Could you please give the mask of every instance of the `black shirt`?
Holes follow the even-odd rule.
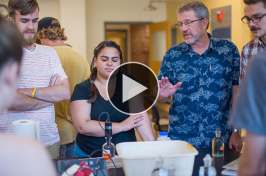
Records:
[[[95,120],[98,121],[100,116],[102,112],[108,112],[111,122],[121,122],[130,116],[120,112],[113,107],[110,102],[105,100],[98,92],[98,96],[95,101],[91,103],[91,115],[90,113],[91,120]],[[98,149],[102,149],[102,146],[106,141],[105,137],[97,137],[89,136],[78,133],[76,140],[77,144],[83,152],[90,155],[93,151]],[[89,79],[76,85],[73,93],[70,101],[83,100],[88,100],[89,98],[91,85]],[[112,139],[112,143],[115,145],[121,142],[136,141],[136,138],[134,129],[113,135]],[[122,75],[118,74],[116,82],[116,87],[114,95],[112,98],[117,100],[121,99],[122,83]],[[128,109],[128,103],[121,103],[121,107],[118,108],[124,110]],[[102,152],[96,152],[92,157],[98,157],[102,156]],[[105,122],[107,117],[104,113],[101,117],[100,121]]]

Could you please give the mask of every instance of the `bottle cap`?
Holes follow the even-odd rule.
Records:
[[[216,137],[221,137],[221,131],[218,127],[215,131],[216,135]]]
[[[156,160],[156,163],[158,167],[162,167],[163,165],[163,160],[161,156],[158,156]]]
[[[171,175],[171,176],[175,175],[175,166],[172,164],[171,163],[168,167],[168,172],[169,176]]]
[[[168,132],[166,131],[161,131],[160,134],[160,136],[168,136]]]
[[[211,154],[205,154],[207,155],[203,158],[204,164],[204,166],[207,167],[211,166],[212,159],[210,155]]]

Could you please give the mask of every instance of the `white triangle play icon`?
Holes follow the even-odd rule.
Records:
[[[134,80],[123,74],[122,79],[123,85],[122,89],[123,93],[123,95],[122,99],[123,103],[128,100],[135,96],[144,91],[148,88],[140,84]]]

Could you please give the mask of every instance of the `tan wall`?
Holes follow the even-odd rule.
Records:
[[[166,9],[167,15],[166,13],[167,17],[167,20],[170,21],[171,25],[171,28],[175,27],[175,25],[177,22],[177,15],[176,13],[177,7],[181,6],[184,3],[167,3]],[[184,41],[180,32],[180,30],[177,30],[177,44],[180,43]]]
[[[65,28],[66,35],[68,36],[68,40],[66,42],[79,51],[85,56],[86,56],[87,52],[87,43],[86,22],[86,7],[85,9],[86,0],[59,0],[60,5],[59,8],[60,16],[60,20],[61,26]],[[88,61],[92,59],[87,57]]]
[[[39,4],[40,8],[40,18],[47,16],[57,17],[61,23],[61,26],[65,28],[65,32],[68,37],[67,43],[71,44],[74,48],[78,50],[88,58],[89,61],[92,58],[94,49],[99,43],[105,39],[104,22],[158,22],[166,20],[166,3],[156,3],[157,11],[144,11],[144,7],[148,6],[149,0],[110,0],[112,1],[104,0],[37,0]],[[7,4],[8,0],[0,0],[0,4]]]
[[[60,14],[59,10],[58,10],[60,6],[59,4],[59,0],[38,0],[39,8],[40,6],[39,18],[42,19],[40,18],[51,16],[49,17],[54,17],[60,20]],[[8,4],[8,0],[0,0],[0,4],[8,5],[6,4]]]
[[[234,44],[238,47],[239,51],[241,51],[243,46],[251,40],[251,35],[247,25],[243,23],[242,23],[241,19],[244,15],[244,5],[243,0],[225,0],[221,1],[207,0],[202,1],[204,2],[209,9],[210,10],[214,8],[231,5],[232,7],[232,34],[232,40]]]
[[[94,48],[102,41],[104,40],[104,23],[107,22],[158,22],[166,20],[166,3],[156,3],[157,11],[144,11],[144,7],[148,5],[149,0],[111,0],[113,1],[105,0],[86,0],[86,5],[87,37],[88,44],[87,49],[87,54],[89,58],[92,57]]]
[[[53,17],[57,18],[60,22],[62,27],[65,28],[65,33],[68,38],[66,42],[79,51],[84,55],[86,56],[87,52],[86,29],[86,21],[85,4],[85,0],[37,0],[40,8],[39,17],[40,19],[44,17]],[[4,4],[7,5],[8,1],[9,0],[0,0],[0,4]]]
[[[232,6],[232,30],[231,28],[232,34],[231,32],[232,41],[238,48],[241,53],[241,51],[243,46],[251,40],[251,34],[249,29],[246,24],[242,23],[241,19],[244,15],[244,5],[243,0],[225,0],[221,1],[215,0],[202,0],[203,3],[208,7],[209,11],[212,9],[230,5]],[[177,19],[176,10],[178,6],[183,3],[168,3],[167,6],[167,18],[171,23],[172,27],[176,22],[177,24]],[[180,31],[178,31],[178,43],[182,42],[184,41],[181,35]],[[208,32],[210,32],[211,25],[210,27]]]

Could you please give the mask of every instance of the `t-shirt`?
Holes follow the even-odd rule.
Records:
[[[71,93],[72,95],[75,85],[85,80],[89,77],[90,71],[89,65],[87,60],[86,57],[76,50],[70,47],[66,46],[57,46],[53,47],[56,51],[62,64],[62,66],[68,77]],[[75,141],[77,133],[72,121],[70,109],[70,100],[65,100],[54,104],[55,106],[55,115],[56,113],[55,121],[58,127],[60,138],[60,145],[64,145],[72,142]]]
[[[245,77],[241,88],[240,93],[231,123],[237,127],[246,129],[249,132],[261,135],[266,135],[266,58],[265,60],[266,51],[264,51],[255,57],[255,59],[251,60],[248,67],[246,77]]]
[[[49,46],[45,46],[36,44],[36,47],[34,51],[31,51],[23,47],[23,54],[18,81],[18,88],[35,88],[48,87],[51,77],[57,73],[61,76],[61,81],[68,78],[64,71],[61,64],[57,54],[55,50]],[[55,115],[54,104],[37,110],[31,111],[18,111],[12,110],[3,112],[0,117],[0,131],[8,132],[12,132],[12,122],[18,120],[26,119],[40,121],[40,133],[41,143],[45,146],[49,146],[56,143],[60,140],[56,123],[55,122]]]
[[[89,114],[92,120],[99,121],[99,116],[104,112],[108,112],[111,122],[121,122],[130,116],[122,113],[117,110],[111,105],[110,101],[105,100],[99,93],[95,101],[91,103],[91,114]],[[78,133],[76,141],[77,144],[83,152],[90,155],[94,150],[102,149],[102,145],[107,141],[104,137],[97,137],[89,136]],[[77,85],[76,84],[74,91],[72,95],[71,101],[82,100],[88,100],[90,93],[90,87],[91,85],[89,79]],[[134,129],[125,132],[121,132],[112,136],[112,143],[115,145],[121,142],[136,141],[136,138]],[[115,92],[112,99],[117,97],[122,90],[122,75],[118,74],[116,83],[116,87]],[[122,102],[120,107],[123,111],[128,112],[128,104]],[[102,156],[102,152],[96,152],[92,157],[98,157]],[[102,115],[100,121],[105,122],[107,117],[106,115]]]

